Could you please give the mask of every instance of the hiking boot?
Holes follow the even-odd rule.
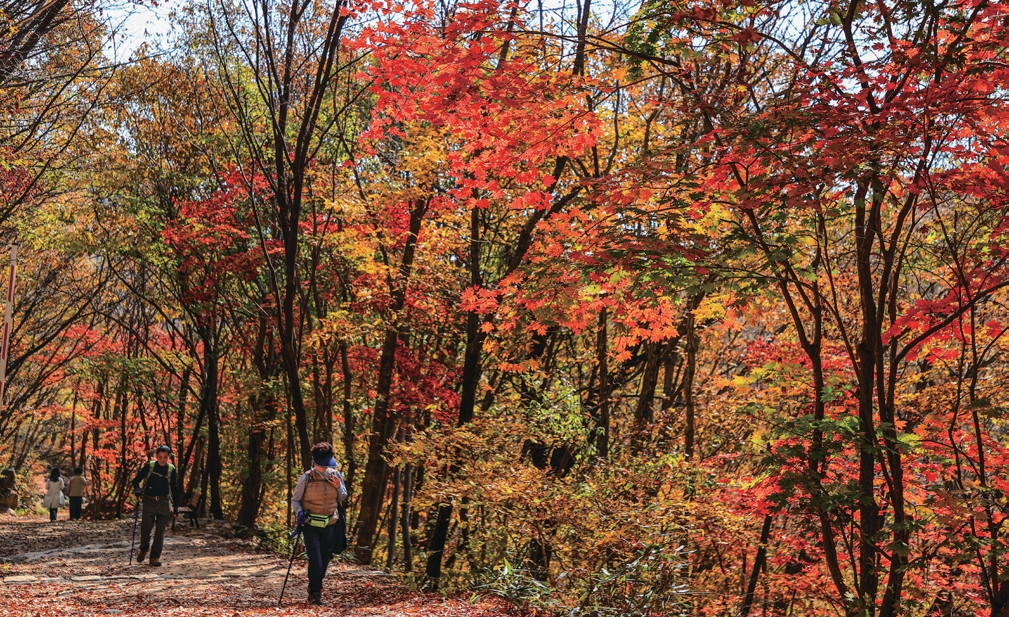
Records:
[[[322,597],[321,592],[316,592],[314,593],[309,593],[308,598],[308,603],[312,605],[322,605]]]
[[[136,560],[138,564],[143,562],[146,556],[147,552],[146,550],[142,550],[138,551]]]
[[[158,567],[162,566],[162,562],[159,559],[151,558],[149,565],[152,567]]]

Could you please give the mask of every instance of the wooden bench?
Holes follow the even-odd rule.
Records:
[[[200,492],[196,490],[193,494],[186,505],[177,508],[177,512],[185,516],[191,525],[198,529],[200,528],[198,516],[200,501],[202,496]]]

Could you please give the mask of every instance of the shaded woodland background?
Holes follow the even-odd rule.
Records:
[[[84,466],[93,479],[89,516],[120,517],[131,510],[128,476],[160,442],[172,446],[187,497],[199,492],[205,514],[272,535],[292,521],[287,497],[316,440],[335,443],[349,485],[353,559],[394,570],[427,589],[492,592],[561,615],[1009,615],[1004,377],[1009,276],[1008,7],[980,0],[859,2],[689,0],[599,3],[206,0],[179,5],[170,39],[117,59],[115,8],[101,0],[0,1],[0,240],[22,246],[8,400],[0,410],[0,459],[26,479],[51,466]]]

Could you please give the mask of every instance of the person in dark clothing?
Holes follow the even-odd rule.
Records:
[[[162,566],[160,559],[163,547],[164,532],[169,522],[178,513],[173,507],[177,508],[179,493],[176,469],[169,461],[171,450],[167,445],[157,447],[154,460],[143,466],[133,480],[134,492],[142,501],[141,543],[137,558],[138,563],[142,562],[150,549],[150,565],[155,567]],[[151,533],[153,527],[154,533],[153,545],[151,541]]]
[[[292,507],[298,518],[299,527],[302,531],[308,562],[308,602],[318,606],[322,601],[322,583],[333,554],[334,545],[341,546],[336,533],[343,533],[344,527],[339,526],[341,505],[347,498],[348,494],[342,478],[338,471],[332,446],[326,442],[313,445],[312,454],[314,466],[300,477],[292,495]]]

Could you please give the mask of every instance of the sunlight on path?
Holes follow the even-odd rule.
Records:
[[[394,575],[346,564],[334,564],[327,579],[323,607],[305,606],[305,561],[295,561],[282,608],[276,605],[288,561],[277,554],[258,549],[252,542],[225,539],[208,530],[193,530],[178,524],[176,533],[166,537],[162,568],[128,564],[132,520],[74,523],[0,522],[0,616],[52,615],[57,613],[83,615],[278,615],[293,614],[374,616],[411,615],[488,617],[506,613],[495,603],[475,603],[409,592]]]

